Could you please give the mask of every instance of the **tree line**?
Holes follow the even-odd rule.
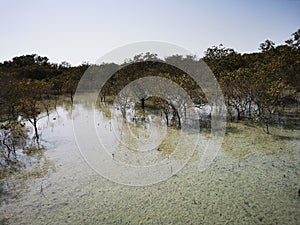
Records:
[[[249,119],[263,123],[267,134],[269,131],[269,126],[273,121],[274,116],[285,107],[299,104],[300,80],[300,29],[291,35],[291,39],[287,40],[285,44],[276,46],[273,41],[267,40],[259,45],[259,52],[241,54],[231,48],[227,48],[222,45],[212,47],[207,49],[202,59],[211,69],[219,83],[224,94],[230,120],[238,120]],[[67,96],[72,104],[78,82],[90,65],[86,62],[78,66],[72,66],[66,62],[59,64],[51,63],[47,57],[32,54],[15,57],[11,60],[0,63],[0,119],[1,123],[0,138],[1,157],[9,160],[22,141],[21,140],[24,135],[22,128],[25,120],[31,123],[34,131],[34,139],[38,142],[39,138],[38,127],[38,122],[41,112],[49,113],[51,107],[55,107],[57,100],[60,96]],[[203,104],[207,103],[204,93],[192,78],[182,70],[169,65],[169,63],[175,62],[183,65],[187,64],[200,65],[199,59],[195,56],[172,55],[164,59],[158,59],[156,53],[142,53],[126,61],[120,65],[112,63],[97,65],[103,71],[112,69],[117,71],[102,88],[99,99],[105,102],[107,97],[115,96],[126,85],[139,78],[149,76],[159,76],[172,80],[181,86],[191,97],[196,104]],[[148,99],[141,97],[140,102],[142,109],[149,102],[153,103],[167,114],[172,113],[177,121],[177,127],[180,128],[180,117],[172,103],[159,98]]]

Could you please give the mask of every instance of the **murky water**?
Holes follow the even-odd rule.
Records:
[[[0,216],[2,223],[15,224],[300,224],[300,199],[297,194],[300,187],[300,129],[291,130],[287,129],[271,128],[272,135],[266,135],[260,128],[244,124],[229,124],[221,150],[212,164],[204,172],[199,172],[198,154],[194,154],[181,171],[162,182],[148,186],[136,187],[118,184],[102,177],[92,169],[81,154],[76,144],[73,130],[71,110],[59,106],[57,111],[52,112],[49,118],[44,118],[39,122],[42,142],[46,149],[44,156],[47,161],[40,170],[49,171],[41,176],[33,176],[26,178],[16,175],[7,179],[8,186],[13,187],[8,197],[1,205]],[[126,128],[132,133],[123,132],[121,136],[124,143],[129,144],[128,149],[121,148],[117,150],[117,146],[111,146],[108,150],[108,155],[117,161],[139,165],[167,159],[174,149],[171,145],[175,143],[180,131],[173,129],[168,129],[163,131],[168,137],[159,150],[152,152],[148,158],[136,158],[134,149],[140,144],[138,136],[146,140],[150,134],[151,128],[126,124]],[[111,131],[110,116],[109,108],[102,108],[99,118],[97,132],[101,137],[103,131],[107,132]],[[91,110],[88,105],[81,108],[83,115]],[[115,142],[110,139],[114,135],[106,137],[107,145]],[[121,131],[119,124],[115,124],[117,132]],[[149,142],[148,146],[151,150],[153,142]]]

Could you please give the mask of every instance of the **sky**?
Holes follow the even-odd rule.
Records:
[[[129,44],[142,41],[162,41],[180,46],[201,57],[206,49],[212,46],[221,44],[242,53],[258,51],[259,44],[270,38],[278,45],[290,38],[292,33],[300,28],[300,0],[254,0],[250,1],[242,0],[147,0],[84,0],[80,1],[72,0],[0,0],[0,62],[11,59],[16,56],[28,54],[36,54],[49,57],[50,62],[59,63],[65,61],[77,66],[84,62],[94,63],[102,56],[114,49]]]

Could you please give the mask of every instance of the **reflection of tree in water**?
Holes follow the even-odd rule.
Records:
[[[100,102],[98,100],[96,106],[99,111],[102,112],[103,116],[103,118],[111,120],[110,119],[112,118],[111,107],[110,105],[103,102]]]
[[[174,151],[176,147],[177,146],[180,139],[178,138],[180,135],[179,131],[175,129],[169,128],[167,134],[166,138],[163,141],[159,146],[158,149],[159,152],[160,150],[162,154],[165,155],[171,155]]]
[[[143,155],[145,161],[154,161],[160,159],[160,160],[173,153],[178,143],[180,135],[180,130],[171,127],[167,127],[165,116],[163,114],[162,110],[156,107],[147,107],[143,110],[139,103],[127,109],[126,118],[124,121],[122,113],[112,105],[100,103],[98,107],[104,118],[109,119],[109,124],[104,125],[107,130],[111,130],[111,124],[116,124],[114,128],[117,137],[115,137],[117,145],[116,149],[110,149],[111,152],[116,160],[126,161],[129,160],[131,164],[133,160],[135,163],[139,164],[138,160],[143,160],[137,156],[132,157],[132,155]],[[165,132],[163,127],[166,127],[166,135],[160,135],[160,132]],[[153,148],[149,147],[154,143]],[[147,148],[152,148],[148,152]]]
[[[135,99],[131,97],[130,93],[122,92],[114,101],[116,109],[120,111],[124,121],[143,124],[149,122],[150,116],[146,113],[149,112],[153,113],[157,116],[161,116],[161,122],[168,126],[176,128],[181,129],[182,125],[182,120],[186,119],[187,113],[186,105],[182,102],[179,103],[174,101],[168,101],[159,97],[152,97],[144,98],[137,102],[134,102]],[[180,105],[179,110],[176,106]]]
[[[152,130],[151,125],[151,121],[138,121],[131,123],[126,123],[122,120],[119,122],[122,123],[118,131],[119,139],[120,139],[117,147],[114,151],[114,156],[116,156],[116,159],[121,161],[127,163],[138,165],[150,165],[156,162],[165,159],[169,155],[173,153],[178,143],[178,137],[180,134],[180,130],[168,128],[166,136],[161,140],[153,140],[153,135],[160,135],[152,133],[158,131]],[[153,148],[151,146],[154,141]]]

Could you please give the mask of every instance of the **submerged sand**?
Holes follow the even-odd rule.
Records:
[[[82,157],[70,132],[72,128],[70,115],[61,113],[60,117],[47,124],[43,135],[47,148],[45,155],[55,166],[55,170],[47,168],[49,172],[45,176],[38,178],[30,178],[25,181],[20,177],[15,176],[6,180],[11,188],[10,192],[17,195],[12,194],[1,204],[0,215],[3,224],[9,224],[300,224],[300,199],[297,194],[300,187],[300,131],[296,129],[292,130],[277,128],[271,128],[272,135],[267,135],[258,127],[241,124],[229,124],[221,150],[212,164],[204,172],[199,172],[197,158],[193,158],[181,171],[169,179],[157,184],[141,187],[132,187],[114,183],[100,176],[89,167]]]

